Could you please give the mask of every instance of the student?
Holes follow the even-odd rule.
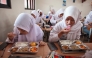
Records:
[[[50,20],[51,24],[54,25],[57,23],[62,20],[63,15],[64,11],[64,9],[59,9],[53,17],[52,15],[52,18]]]
[[[89,35],[89,31],[91,27],[92,29],[92,11],[89,11],[91,12],[87,15],[85,20],[84,23],[83,31]]]
[[[36,24],[40,25],[40,26],[44,23],[45,25],[44,16],[44,15],[41,9],[40,11],[39,9],[38,13],[38,17],[36,19]]]
[[[36,13],[38,12],[34,11],[36,10],[32,11],[31,15],[26,13],[22,13],[18,15],[17,19],[16,19],[14,24],[14,28],[13,32],[9,33],[8,34],[8,38],[5,40],[10,43],[19,42],[41,42],[42,44],[43,38],[43,34],[44,36],[43,32],[37,24],[35,24]],[[44,43],[44,42],[43,41],[43,43]]]
[[[49,40],[51,42],[55,42],[61,39],[68,39],[69,40],[80,39],[81,31],[82,23],[80,21],[79,17],[80,13],[79,15],[79,11],[76,7],[72,6],[68,6],[70,7],[67,7],[64,13],[64,15],[63,20],[56,24],[53,29],[52,29],[50,33]]]
[[[51,19],[54,14],[55,16],[55,9],[51,8],[49,12],[48,13],[49,19]]]

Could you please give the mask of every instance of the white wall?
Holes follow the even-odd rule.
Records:
[[[30,10],[25,10],[24,7],[24,0],[11,0],[11,4],[12,8],[10,9],[0,8],[0,41],[5,41],[6,37],[7,37],[7,33],[11,31],[12,31],[14,22],[16,18],[18,15],[19,14],[22,12],[26,12],[29,13],[32,11]],[[86,2],[82,3],[81,4],[81,0],[76,0],[76,2],[74,3],[72,3],[72,0],[67,0],[67,4],[66,2],[67,6],[62,6],[62,0],[35,0],[36,2],[36,9],[42,9],[45,14],[47,14],[48,10],[49,12],[50,7],[54,7],[56,11],[57,10],[61,8],[66,8],[68,6],[73,5],[77,7],[82,11],[82,15],[83,17],[88,14],[88,13],[91,9],[90,3],[92,0],[87,0]]]
[[[66,6],[62,6],[63,2],[63,0],[37,0],[37,3],[36,1],[37,4],[36,6],[38,10],[39,9],[43,10],[44,13],[47,14],[50,8],[51,7],[55,8],[56,11],[61,8],[65,8],[64,9],[67,7],[72,5],[77,7],[81,12],[82,10],[82,17],[86,16],[89,12],[91,9],[91,5],[90,5],[92,1],[92,0],[87,0],[86,2],[82,3],[81,0],[76,0],[74,4],[73,1],[74,0],[67,0],[66,2]]]
[[[15,20],[19,13],[20,14],[22,12],[30,13],[32,11],[30,10],[25,10],[24,7],[24,0],[11,0],[11,4],[12,8],[11,9],[1,8],[0,9],[0,41],[5,41],[6,37],[7,37],[7,33],[12,31],[13,29],[13,25]]]

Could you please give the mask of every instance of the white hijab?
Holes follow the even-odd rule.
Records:
[[[18,38],[18,41],[23,41],[23,40],[27,39],[28,42],[35,41],[37,41],[37,34],[35,21],[34,17],[31,15],[26,13],[23,13],[19,14],[19,15],[15,21],[14,26],[17,27],[21,28],[22,29],[27,31],[29,33],[25,35],[26,37],[25,39],[23,38],[22,40],[22,37]]]
[[[79,17],[80,13],[78,9],[77,8],[73,6],[70,6],[66,8],[64,13],[63,20],[61,22],[61,26],[62,28],[66,28],[67,27],[65,21],[68,16],[70,16],[74,18],[75,22],[75,24],[71,27],[71,31],[67,34],[67,39],[73,40],[74,39],[78,39],[76,38],[78,34],[79,35],[81,35],[77,33],[81,28],[82,27],[82,23],[80,21]]]
[[[51,17],[55,15],[55,9],[53,8],[52,7],[48,13],[49,19],[51,19]],[[53,11],[53,15],[52,13]]]
[[[44,15],[42,11],[43,10],[39,10],[39,12],[36,19],[36,23],[39,23],[40,22],[43,17],[44,19]],[[42,12],[42,16],[38,16],[40,15],[40,12]]]
[[[53,14],[51,13],[52,11],[54,16],[55,12],[55,9],[51,8],[50,13]]]
[[[87,16],[85,21],[88,23],[92,23],[92,11],[90,11],[90,12]]]
[[[58,16],[63,13],[64,13],[64,8],[63,10],[62,8],[58,10],[55,15],[55,19],[62,19],[64,17],[59,18]]]

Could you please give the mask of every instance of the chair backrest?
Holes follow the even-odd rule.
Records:
[[[90,30],[89,37],[91,43],[92,41],[92,28],[90,28]]]

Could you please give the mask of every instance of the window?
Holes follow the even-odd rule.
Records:
[[[11,8],[11,0],[0,0],[0,8]]]
[[[24,5],[25,9],[34,10],[35,10],[35,0],[24,0]]]

